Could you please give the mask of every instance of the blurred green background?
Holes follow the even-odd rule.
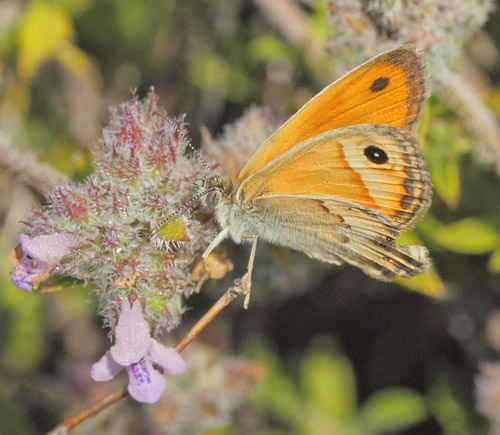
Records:
[[[167,401],[155,407],[142,407],[128,399],[81,426],[74,433],[131,433],[388,434],[488,434],[490,422],[476,410],[482,393],[474,387],[481,361],[497,361],[500,344],[500,181],[494,159],[475,159],[478,139],[467,131],[462,113],[437,94],[429,100],[420,135],[435,187],[432,210],[404,241],[424,244],[430,249],[434,270],[414,281],[385,284],[374,281],[353,268],[322,265],[280,248],[259,246],[250,308],[245,311],[237,300],[198,339],[211,351],[193,349],[191,357],[211,366],[198,369],[208,377],[231,355],[244,356],[246,388],[221,382],[202,388],[203,376],[188,373],[178,386],[169,378],[172,390],[188,404],[201,403],[192,417],[197,423],[183,423],[183,409],[170,409]],[[71,179],[80,180],[91,173],[91,150],[108,118],[108,108],[131,98],[132,88],[143,98],[153,85],[161,104],[171,115],[186,113],[194,146],[200,145],[202,125],[215,136],[254,104],[268,106],[275,119],[285,119],[343,70],[328,48],[336,33],[327,25],[329,12],[355,2],[278,1],[296,19],[289,34],[264,5],[265,1],[70,0],[38,1],[0,1],[0,134],[18,153],[35,154]],[[109,385],[94,384],[89,377],[90,366],[107,348],[106,332],[101,329],[91,290],[81,287],[51,295],[26,294],[10,284],[10,267],[3,261],[0,297],[0,434],[41,434],[125,382],[124,377]],[[25,209],[44,202],[42,196],[0,156],[1,249],[4,260],[16,243]],[[488,69],[477,63],[482,82],[480,98],[498,116],[500,112],[500,64],[494,61],[500,42],[500,14],[493,11],[483,31],[469,41],[464,52],[474,54],[475,47],[489,47],[493,54]],[[236,270],[224,279],[210,284],[189,300],[184,324],[168,341],[176,342],[244,269],[250,248],[226,243]],[[500,417],[500,389],[492,378],[489,391]]]

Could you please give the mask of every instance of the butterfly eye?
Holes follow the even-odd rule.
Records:
[[[373,163],[378,164],[383,164],[387,162],[388,161],[388,157],[385,151],[375,146],[371,145],[364,149],[364,153],[367,158]]]
[[[389,78],[385,77],[380,77],[373,81],[373,82],[370,88],[372,92],[378,92],[383,90],[388,86],[389,82]]]

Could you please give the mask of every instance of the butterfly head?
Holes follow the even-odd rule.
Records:
[[[216,202],[222,204],[231,202],[231,197],[234,196],[234,179],[227,177],[214,176],[201,180],[197,182],[196,189],[199,195],[205,197],[211,193],[215,193],[216,197]]]
[[[237,200],[236,196],[237,184],[235,179],[231,177],[226,177],[214,176],[203,180],[198,183],[200,195],[203,195],[203,198],[211,200],[211,205],[214,211],[214,216],[221,227],[226,227],[229,223],[236,210]],[[213,191],[214,195],[210,195]]]

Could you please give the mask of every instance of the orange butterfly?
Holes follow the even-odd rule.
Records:
[[[371,59],[328,86],[307,103],[255,151],[236,178],[213,177],[204,181],[203,188],[217,192],[216,218],[222,229],[202,256],[203,261],[221,241],[228,236],[238,243],[247,238],[253,240],[252,252],[244,281],[247,291],[246,307],[251,286],[251,273],[258,238],[304,252],[310,257],[334,264],[349,263],[358,267],[371,277],[387,281],[398,275],[408,278],[425,271],[429,264],[427,249],[420,246],[396,246],[395,240],[403,229],[408,229],[425,211],[431,203],[431,182],[420,147],[413,135],[427,95],[427,72],[421,56],[414,46],[406,45]]]

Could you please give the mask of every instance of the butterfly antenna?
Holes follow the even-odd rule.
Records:
[[[220,192],[220,185],[213,185],[208,188],[204,188],[197,193],[184,205],[168,215],[168,216],[160,221],[155,228],[151,231],[143,242],[144,244],[151,236],[156,234],[159,228],[160,228],[168,222],[175,216],[183,214],[188,209],[197,201],[204,196],[211,192],[219,190]],[[218,177],[205,160],[200,152],[192,145],[190,141],[184,133],[172,119],[158,112],[154,112],[159,116],[166,120],[174,130],[178,133],[181,138],[189,147],[214,179],[218,178]]]
[[[213,191],[220,190],[220,186],[213,186],[209,188],[199,192],[192,197],[188,202],[178,209],[171,213],[165,218],[161,220],[158,224],[152,231],[153,235],[157,230],[159,228],[165,224],[175,216],[177,215],[181,215],[185,210],[189,209],[192,204],[197,201],[204,196]]]
[[[184,141],[197,157],[213,178],[216,178],[217,176],[205,160],[200,152],[193,146],[191,142],[180,128],[174,122],[171,118],[164,115],[158,112],[156,112],[159,116],[166,120],[172,127],[180,136],[183,141]]]

